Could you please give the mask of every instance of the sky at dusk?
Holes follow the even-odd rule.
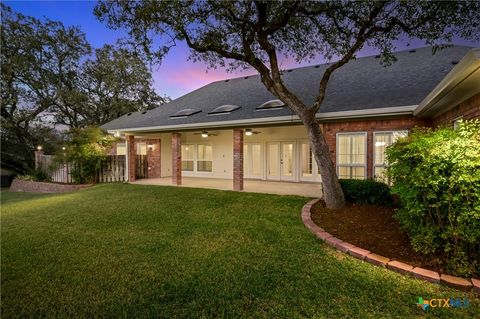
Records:
[[[62,21],[66,26],[78,26],[86,34],[86,38],[93,47],[98,48],[106,44],[113,44],[118,39],[126,35],[124,31],[108,29],[106,25],[97,20],[93,13],[95,1],[4,1],[4,3],[11,7],[14,11],[40,19],[47,17],[52,20]],[[207,70],[205,64],[198,62],[187,61],[189,50],[185,43],[181,43],[171,51],[160,66],[153,66],[154,85],[158,94],[176,98],[213,81],[239,76],[239,74],[255,74],[253,70],[237,71],[228,74],[224,69]],[[316,60],[298,64],[290,60],[283,60],[280,67],[283,69],[326,62],[319,56]],[[472,42],[458,39],[454,41],[455,44],[479,47],[480,43]],[[371,48],[364,48],[359,56],[377,54]],[[420,41],[414,41],[410,47],[421,47],[425,45]],[[398,43],[397,48],[402,50],[406,47],[403,43]]]

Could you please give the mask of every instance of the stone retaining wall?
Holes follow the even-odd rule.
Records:
[[[91,186],[91,184],[82,184],[78,185],[70,184],[61,184],[45,182],[26,181],[24,180],[14,179],[10,187],[10,191],[15,192],[23,192],[46,193],[55,193],[70,192],[74,191]]]

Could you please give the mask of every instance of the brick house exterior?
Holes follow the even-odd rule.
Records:
[[[125,139],[126,144],[119,143],[117,149],[126,149],[129,181],[135,181],[136,156],[139,145],[147,146],[148,178],[171,177],[173,185],[181,185],[183,176],[231,179],[233,190],[243,190],[244,179],[322,183],[316,164],[312,157],[306,131],[297,116],[274,97],[260,84],[258,75],[215,82],[148,112],[129,113],[105,125],[104,129]],[[454,47],[437,56],[431,56],[429,47],[397,53],[398,62],[390,68],[379,67],[377,57],[364,57],[350,63],[333,77],[325,101],[317,118],[330,150],[331,157],[341,178],[379,178],[384,167],[383,150],[398,137],[417,127],[436,127],[442,125],[452,125],[459,119],[467,120],[480,119],[480,49]],[[318,80],[325,65],[295,69],[285,72],[285,81],[307,104],[315,98]]]

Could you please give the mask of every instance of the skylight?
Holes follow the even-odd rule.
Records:
[[[232,105],[223,105],[213,109],[211,112],[207,113],[211,115],[220,114],[227,114],[232,112],[241,108],[240,106]]]
[[[270,100],[257,107],[256,110],[274,110],[283,108],[285,105],[282,101],[278,100]]]
[[[183,109],[178,111],[169,117],[172,118],[184,118],[198,113],[202,111],[200,110],[189,108],[185,109]]]

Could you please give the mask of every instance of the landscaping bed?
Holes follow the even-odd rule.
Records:
[[[377,254],[409,264],[416,267],[420,267],[433,270],[439,272],[445,273],[444,264],[444,256],[436,254],[435,256],[427,256],[416,252],[412,249],[408,235],[401,229],[397,221],[393,216],[394,212],[394,208],[367,204],[359,204],[349,203],[342,209],[334,211],[326,208],[324,202],[320,201],[312,207],[312,219],[317,225],[338,238],[342,240],[371,251]]]

